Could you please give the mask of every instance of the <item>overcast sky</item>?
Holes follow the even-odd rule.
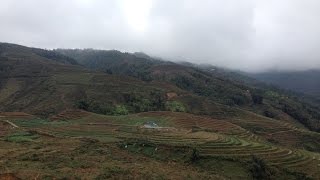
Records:
[[[313,68],[320,68],[320,0],[315,0],[0,0],[0,41],[44,48],[85,48],[116,49],[129,52],[142,51],[148,54],[176,60],[185,60],[196,63],[204,63],[250,71],[261,71],[273,69],[288,70],[301,70]]]

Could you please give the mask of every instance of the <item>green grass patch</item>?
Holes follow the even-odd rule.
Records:
[[[91,138],[99,140],[103,142],[117,142],[121,140],[117,138],[116,139],[115,135],[111,134],[107,132],[101,131],[95,131],[73,130],[65,130],[67,131],[62,131],[56,132],[58,131],[51,131],[54,133],[58,135],[74,137],[84,137]]]
[[[21,120],[13,120],[12,122],[17,125],[21,127],[32,128],[46,126],[56,126],[67,125],[71,123],[67,121],[51,121],[47,119],[27,119],[29,120],[23,119],[19,119]]]
[[[27,132],[17,132],[12,134],[11,134],[5,137],[5,140],[9,142],[21,143],[22,142],[31,142],[40,137],[38,135]]]

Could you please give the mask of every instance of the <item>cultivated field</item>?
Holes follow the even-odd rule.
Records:
[[[197,116],[185,113],[161,112],[152,112],[142,113],[125,116],[108,116],[95,114],[77,110],[69,110],[48,119],[42,119],[22,113],[6,113],[0,114],[0,178],[17,179],[61,179],[65,178],[82,179],[105,179],[109,178],[132,179],[250,179],[256,178],[255,163],[260,162],[259,167],[264,168],[263,172],[273,176],[288,179],[311,178],[320,179],[320,154],[299,148],[296,144],[305,135],[318,137],[319,135],[287,123],[267,123],[267,121],[250,119],[246,122],[235,119],[225,120],[214,119],[204,116]],[[282,146],[280,141],[286,141],[293,146]],[[259,131],[254,131],[254,127],[260,127]],[[296,134],[291,138],[290,133]],[[280,142],[273,142],[269,139]]]

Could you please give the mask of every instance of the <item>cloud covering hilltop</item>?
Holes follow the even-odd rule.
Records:
[[[320,44],[320,22],[318,18],[320,14],[320,1],[314,0],[257,0],[227,0],[223,1],[217,0],[202,0],[198,1],[192,0],[177,1],[161,0],[111,0],[107,1],[99,0],[32,0],[28,1],[10,0],[2,0],[0,8],[0,41],[15,43],[44,48],[84,48],[117,49],[130,52],[142,51],[152,55],[178,60],[186,60],[197,63],[208,63],[216,65],[250,71],[260,71],[272,69],[285,70],[301,70],[313,68],[320,68],[320,52],[318,48]]]

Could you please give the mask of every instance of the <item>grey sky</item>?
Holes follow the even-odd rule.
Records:
[[[44,48],[85,48],[116,49],[129,52],[142,51],[152,55],[178,60],[186,60],[197,63],[205,63],[251,71],[259,71],[273,69],[300,70],[320,67],[320,1],[316,0],[171,0],[23,0],[0,0],[0,41]]]

